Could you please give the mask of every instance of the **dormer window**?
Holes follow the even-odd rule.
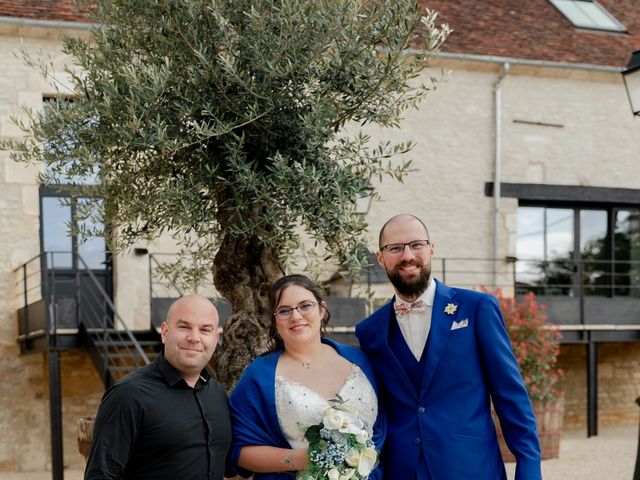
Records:
[[[602,30],[617,32],[622,32],[626,31],[625,27],[619,22],[602,6],[594,0],[549,0],[561,13],[571,21],[573,25],[579,28]]]

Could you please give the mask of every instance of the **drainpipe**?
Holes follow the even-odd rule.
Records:
[[[492,288],[497,289],[497,283],[498,259],[499,249],[499,231],[500,209],[501,187],[501,140],[502,136],[501,121],[501,84],[509,72],[510,63],[504,61],[502,72],[494,85],[495,99],[495,148],[494,171],[494,192],[493,233],[492,276]]]

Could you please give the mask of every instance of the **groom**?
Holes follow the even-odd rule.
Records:
[[[479,292],[448,287],[431,277],[431,260],[434,250],[424,223],[415,216],[405,214],[392,217],[380,231],[377,260],[386,271],[396,293],[392,300],[356,326],[356,333],[362,348],[368,355],[379,381],[381,401],[386,410],[388,426],[387,437],[381,459],[385,478],[408,480],[507,480],[491,416],[491,401],[498,416],[507,444],[516,457],[516,480],[541,480],[540,456],[535,417],[509,340],[498,304],[493,296]]]

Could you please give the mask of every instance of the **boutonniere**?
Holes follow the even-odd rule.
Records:
[[[455,311],[456,313],[458,307],[457,305],[452,303],[448,303],[445,308],[444,311],[446,314],[451,315],[455,314]]]

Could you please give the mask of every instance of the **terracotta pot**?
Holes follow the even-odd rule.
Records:
[[[78,419],[77,430],[77,435],[78,449],[83,456],[86,462],[90,452],[93,433],[93,429],[95,420],[95,416],[89,416],[87,417],[81,417]]]
[[[532,405],[536,416],[537,424],[537,431],[541,449],[542,459],[559,458],[559,453],[560,439],[562,430],[564,409],[564,398],[561,397],[548,402],[536,401],[532,401]],[[494,412],[492,412],[502,456],[505,462],[514,462],[515,458],[509,450],[503,437],[497,417]]]

